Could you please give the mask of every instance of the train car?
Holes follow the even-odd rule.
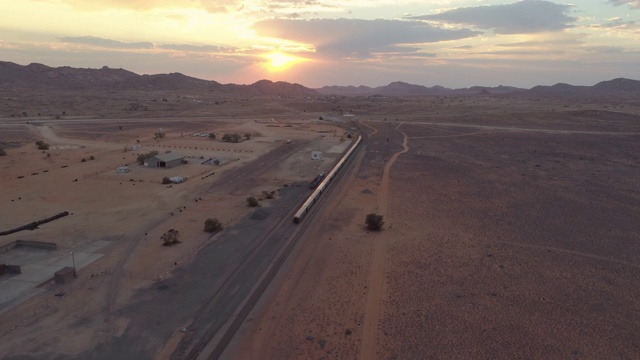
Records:
[[[331,181],[346,162],[355,150],[359,145],[362,139],[362,136],[359,136],[358,138],[350,148],[345,154],[317,186],[316,188],[303,204],[300,208],[296,213],[293,220],[295,223],[299,223],[322,192],[326,188],[327,184]]]
[[[310,185],[310,189],[313,189],[317,187],[321,182],[325,175],[324,172],[322,172],[312,181]]]

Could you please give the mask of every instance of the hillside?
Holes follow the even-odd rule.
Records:
[[[402,96],[445,95],[467,95],[490,94],[502,94],[525,90],[518,88],[505,86],[491,87],[484,87],[476,86],[468,88],[454,89],[447,88],[440,86],[427,87],[420,85],[416,85],[403,82],[392,82],[390,84],[373,88],[365,86],[326,86],[315,90],[322,94],[329,95],[354,96]]]
[[[65,67],[56,68],[34,63],[24,66],[9,62],[0,62],[0,89],[29,91],[35,90],[80,91],[92,90],[103,91],[151,90],[203,91],[208,91],[221,94],[231,94],[250,97],[257,96],[284,96],[288,97],[305,96],[318,96],[317,92],[298,84],[292,84],[285,82],[272,82],[268,80],[262,80],[250,85],[223,84],[213,81],[199,79],[178,73],[147,75],[141,75],[122,69],[113,69],[105,66],[99,69],[92,69]]]

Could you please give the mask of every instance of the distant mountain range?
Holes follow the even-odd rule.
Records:
[[[410,96],[487,95],[508,95],[538,97],[581,97],[614,96],[625,98],[640,98],[640,81],[621,78],[601,82],[593,86],[575,86],[561,83],[551,86],[538,86],[528,89],[505,86],[491,87],[474,86],[469,88],[451,89],[440,86],[428,87],[401,82],[393,82],[387,85],[378,87],[358,86],[327,86],[316,89],[307,88],[299,84],[262,80],[250,85],[225,84],[194,78],[178,73],[150,75],[141,75],[122,69],[113,69],[106,66],[100,69],[90,69],[66,67],[55,68],[35,63],[24,66],[10,62],[0,62],[0,89],[79,91],[89,90],[108,91],[122,90],[171,91],[209,91],[220,95],[253,96],[281,96],[288,97],[329,95],[344,96],[384,96],[389,97]]]
[[[435,95],[465,95],[488,94],[504,94],[526,90],[520,88],[504,86],[494,87],[484,87],[476,86],[468,88],[456,89],[451,89],[440,86],[427,87],[419,85],[415,85],[402,82],[393,82],[388,85],[373,88],[365,86],[326,86],[315,90],[320,93],[330,95],[328,94],[347,96],[406,96]]]
[[[301,85],[284,82],[274,82],[267,80],[262,80],[250,85],[225,84],[194,78],[178,73],[150,75],[141,75],[122,69],[113,69],[105,66],[99,69],[90,69],[66,67],[55,68],[40,64],[34,63],[24,66],[9,62],[0,62],[0,89],[79,91],[93,90],[104,91],[129,90],[166,91],[190,91],[194,92],[209,91],[221,94],[244,96],[316,96],[321,95],[314,90]]]

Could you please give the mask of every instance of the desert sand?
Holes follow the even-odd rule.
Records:
[[[238,101],[232,116],[207,113],[200,105],[180,105],[180,110],[162,117],[161,110],[132,118],[128,112],[103,117],[72,115],[58,119],[26,118],[2,120],[2,141],[11,145],[0,159],[3,213],[0,229],[17,226],[67,210],[71,215],[33,230],[0,237],[0,245],[19,239],[57,242],[60,254],[75,251],[101,255],[79,270],[79,277],[69,285],[45,284],[34,296],[0,315],[0,353],[5,358],[109,358],[117,349],[128,349],[125,358],[180,358],[174,351],[186,337],[207,294],[195,280],[227,271],[236,254],[251,245],[244,238],[282,217],[303,197],[309,180],[332,164],[338,153],[318,163],[309,159],[310,150],[321,149],[328,155],[353,125],[326,121],[350,113],[366,138],[349,173],[317,216],[224,353],[227,359],[635,358],[640,355],[636,337],[640,333],[637,240],[640,233],[640,105],[607,99],[583,102],[479,96],[462,97],[347,98],[253,101],[250,106]],[[134,164],[138,153],[151,150],[173,150],[186,156],[190,163],[173,169],[149,169]],[[235,145],[190,135],[195,132],[252,132],[252,139]],[[363,218],[373,211],[386,217],[383,232],[367,232]],[[227,229],[214,237],[202,231],[202,222],[208,217],[218,217]],[[180,229],[182,244],[162,248],[159,236],[170,228]],[[261,200],[263,214],[247,208],[245,197],[262,195],[275,190],[280,196]],[[168,187],[160,183],[163,176],[189,176],[188,182]],[[228,160],[219,167],[201,165],[202,158],[216,157]],[[53,145],[45,154],[34,147],[37,139]],[[115,168],[129,163],[131,173],[115,174]],[[201,265],[199,258],[219,256],[215,263]],[[157,141],[152,137],[161,127],[167,138]],[[125,153],[124,146],[141,146]]]

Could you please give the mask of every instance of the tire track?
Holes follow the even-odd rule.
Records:
[[[360,355],[360,359],[367,360],[377,359],[379,324],[383,306],[383,300],[386,292],[385,269],[385,260],[387,249],[388,232],[382,232],[373,238],[373,250],[367,297],[365,308],[365,316]],[[399,156],[409,151],[408,140],[407,134],[399,129],[403,124],[401,123],[394,129],[403,134],[403,150],[395,153],[385,165],[382,180],[379,187],[378,196],[377,213],[387,217],[387,222],[389,222],[389,181],[391,168]]]

